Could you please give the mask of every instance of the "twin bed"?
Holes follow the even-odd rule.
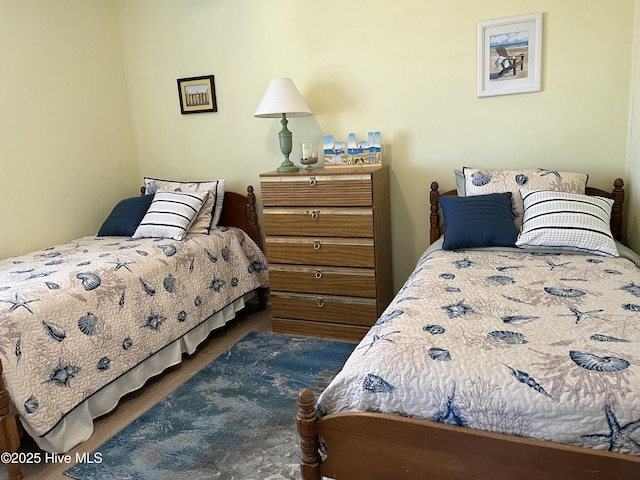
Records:
[[[513,172],[466,169],[457,176],[458,190],[439,194],[437,182],[431,184],[430,203],[431,244],[396,297],[356,348],[341,371],[317,400],[308,388],[299,392],[297,421],[301,450],[301,470],[303,479],[342,478],[524,479],[640,479],[640,257],[618,242],[622,237],[623,181],[617,178],[612,192],[586,187],[586,177],[542,170]]]
[[[256,294],[262,307],[268,280],[266,259],[262,251],[253,188],[248,186],[247,196],[223,190],[223,184],[159,185],[184,190],[212,189],[209,196],[197,194],[210,200],[206,218],[199,233],[188,233],[181,239],[148,233],[138,236],[140,226],[126,224],[122,217],[131,214],[132,203],[137,208],[144,202],[140,215],[153,203],[149,197],[129,199],[116,207],[101,229],[99,236],[89,236],[29,254],[0,261],[0,353],[2,377],[0,381],[0,451],[16,452],[19,448],[21,428],[25,428],[42,450],[58,453],[65,452],[88,438],[93,430],[93,419],[112,410],[122,396],[142,386],[146,380],[181,361],[183,353],[192,353],[212,330],[222,327]],[[19,463],[6,463],[10,478],[21,478]],[[158,189],[157,182],[150,181],[144,185]],[[123,226],[127,235],[113,235],[118,232]],[[22,458],[17,454],[10,459],[18,461]]]

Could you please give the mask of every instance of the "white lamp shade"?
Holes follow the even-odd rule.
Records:
[[[283,113],[290,117],[299,117],[312,115],[310,108],[290,78],[278,78],[272,80],[269,85],[254,115],[259,118],[280,118]]]

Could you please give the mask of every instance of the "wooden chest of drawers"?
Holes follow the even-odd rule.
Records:
[[[378,167],[317,169],[284,174],[273,172],[260,175],[266,252],[269,263],[273,320],[273,330],[277,332],[360,340],[391,300],[393,294],[392,287],[389,191],[389,166]]]

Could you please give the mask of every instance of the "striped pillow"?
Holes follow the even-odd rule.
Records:
[[[193,223],[191,224],[187,233],[192,234],[209,234],[211,228],[217,225],[221,216],[225,191],[225,179],[189,182],[170,180],[166,180],[150,177],[144,177],[144,185],[146,190],[146,194],[153,194],[158,191],[173,191],[180,192],[209,191],[209,195]]]
[[[182,240],[187,230],[196,217],[210,192],[206,191],[198,192],[172,192],[160,191],[156,193],[150,207],[131,238],[171,238],[177,240]]]
[[[619,256],[610,228],[610,219],[613,200],[607,198],[590,196],[564,192],[520,189],[524,207],[522,230],[516,242],[517,247],[534,247],[574,251],[613,257]]]

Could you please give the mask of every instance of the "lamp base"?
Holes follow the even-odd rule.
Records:
[[[283,164],[277,168],[277,172],[280,173],[286,173],[299,172],[299,167],[291,163],[290,165],[285,165]]]
[[[281,151],[284,155],[284,159],[277,171],[279,173],[285,173],[298,172],[299,169],[289,158],[292,148],[292,133],[288,130],[287,125],[288,121],[284,112],[281,118],[282,129],[279,133],[279,142]]]

